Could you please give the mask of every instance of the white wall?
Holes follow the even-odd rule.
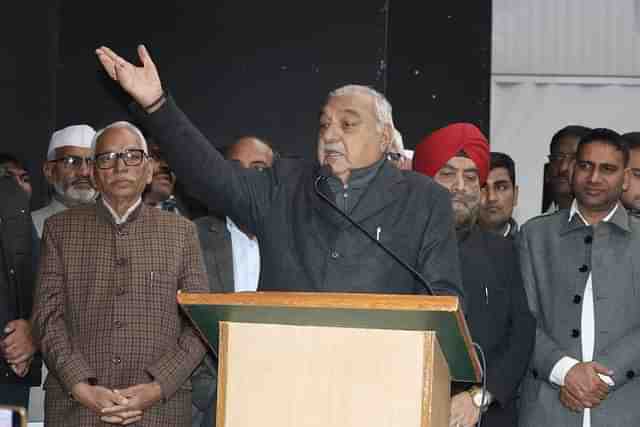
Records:
[[[540,213],[542,193],[543,169],[551,137],[558,129],[570,124],[579,124],[592,127],[609,127],[619,132],[640,131],[640,119],[637,113],[640,96],[640,42],[638,13],[640,0],[494,0],[491,101],[491,147],[493,151],[504,151],[515,159],[520,191],[520,202],[515,214],[516,219],[521,222]]]
[[[492,69],[495,74],[586,76],[615,76],[640,77],[640,27],[638,21],[640,10],[640,1],[636,0],[493,0],[493,47]]]

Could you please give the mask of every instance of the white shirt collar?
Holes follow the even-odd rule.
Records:
[[[591,225],[585,218],[581,213],[578,207],[577,201],[578,200],[574,199],[571,206],[569,216],[569,223],[576,213],[585,225]],[[602,221],[603,222],[609,222],[617,210],[619,203],[616,204]]]
[[[142,199],[140,198],[128,209],[122,217],[119,217],[118,215],[109,204],[106,199],[102,198],[104,204],[111,214],[114,219],[116,225],[124,224],[130,215],[141,203]]]

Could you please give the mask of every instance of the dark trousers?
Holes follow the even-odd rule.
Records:
[[[26,385],[18,384],[0,384],[0,404],[4,405],[8,405],[24,407],[26,411],[28,409],[30,386]]]

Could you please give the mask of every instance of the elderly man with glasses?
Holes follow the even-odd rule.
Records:
[[[205,354],[205,347],[179,309],[176,299],[177,290],[205,291],[208,287],[195,225],[180,216],[142,204],[141,194],[153,175],[145,139],[137,128],[126,122],[117,122],[96,133],[94,139],[95,155],[93,165],[94,180],[101,196],[97,203],[73,208],[51,217],[44,226],[41,260],[33,314],[34,330],[50,373],[46,381],[45,422],[47,426],[96,426],[104,423],[149,426],[189,425],[191,413],[191,389],[188,378]]]
[[[52,215],[74,206],[94,202],[96,197],[97,193],[91,181],[90,146],[95,133],[94,129],[87,125],[73,125],[54,132],[51,139],[47,153],[47,160],[43,166],[43,173],[53,190],[52,200],[48,205],[31,213],[39,237],[41,237],[45,220]]]

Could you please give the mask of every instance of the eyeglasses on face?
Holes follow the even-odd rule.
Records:
[[[113,169],[121,158],[126,166],[139,166],[148,155],[141,149],[129,149],[119,153],[111,152],[98,153],[95,157],[96,166],[100,169]]]
[[[69,169],[80,169],[85,162],[88,168],[92,164],[93,160],[91,157],[83,157],[72,155],[67,155],[50,161],[55,162],[62,163],[63,167]]]

